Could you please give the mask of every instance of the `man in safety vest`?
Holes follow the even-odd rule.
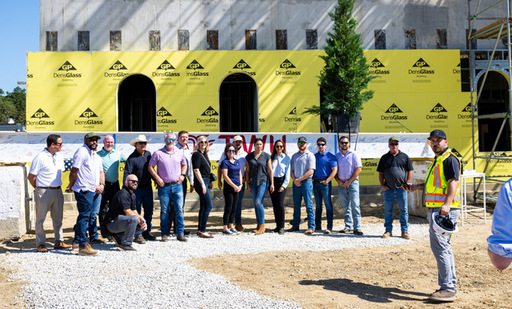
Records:
[[[434,161],[430,164],[427,176],[424,184],[420,184],[412,185],[406,189],[411,192],[416,190],[423,189],[423,202],[424,206],[428,207],[427,216],[429,223],[430,245],[437,262],[438,272],[438,282],[440,289],[436,291],[429,296],[429,300],[440,302],[448,302],[456,300],[457,282],[455,270],[454,258],[450,243],[450,235],[444,235],[438,234],[433,227],[432,213],[437,212],[442,216],[449,216],[449,218],[454,224],[456,222],[460,212],[460,198],[459,185],[460,173],[460,162],[447,146],[448,143],[446,135],[442,130],[435,130],[430,133],[429,144],[435,155]]]

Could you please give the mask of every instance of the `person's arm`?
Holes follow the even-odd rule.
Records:
[[[270,193],[274,191],[274,182],[272,166],[271,159],[269,158],[267,162],[267,169],[269,173],[270,188],[269,186]]]
[[[156,182],[159,187],[164,187],[165,184],[161,177],[159,176],[155,170],[155,166],[148,164],[148,170],[151,175]]]
[[[130,216],[137,216],[139,220],[138,224],[139,224],[144,231],[147,230],[147,225],[145,220],[143,216],[142,216],[135,210],[133,210],[129,208],[124,208],[123,210],[125,215]]]
[[[72,188],[77,178],[78,173],[79,169],[75,167],[72,167],[72,168],[69,175],[69,182],[68,186],[66,190],[67,192],[71,192],[72,190]]]
[[[27,178],[29,182],[32,186],[32,187],[36,188],[36,175],[32,174],[29,174]]]
[[[96,193],[98,194],[102,194],[104,190],[105,186],[105,175],[103,171],[104,170],[100,170],[100,181],[99,179],[100,184],[99,185],[95,185],[96,189]]]
[[[240,185],[238,187],[238,191],[235,192],[240,192],[242,188],[243,184],[243,181],[242,172],[240,168],[239,173],[239,181]]]
[[[449,180],[448,181],[447,192],[447,196],[445,201],[443,205],[441,206],[440,213],[441,216],[448,216],[453,200],[454,199],[458,188],[459,180],[453,178]]]
[[[182,175],[186,175],[187,169],[188,167],[186,163],[186,159],[185,161],[185,165],[184,163],[181,167],[181,174],[178,179],[178,184],[180,184],[184,181],[185,177],[185,176]]]
[[[129,157],[126,161],[124,169],[123,178],[123,185],[126,181],[126,177],[131,174],[133,174],[133,165],[132,161],[134,160],[129,160]]]
[[[362,168],[360,167],[356,167],[352,175],[348,180],[344,182],[342,186],[347,187],[349,187],[352,182],[357,179],[357,178],[361,172]]]
[[[413,171],[412,170],[407,172],[406,183],[410,185],[412,180]]]
[[[387,191],[389,189],[384,183],[384,174],[383,172],[379,172],[379,182],[381,187],[383,191]]]
[[[223,168],[221,169],[220,169],[224,177],[224,181],[229,185],[235,189],[237,188],[237,187],[229,177],[228,174],[228,169]]]
[[[336,166],[332,167],[331,168],[331,172],[327,179],[323,181],[322,182],[322,183],[327,184],[331,182],[333,178],[337,175],[338,169],[338,167]]]
[[[314,169],[309,169],[303,176],[297,179],[295,179],[299,182],[301,182],[310,178],[314,173]]]
[[[222,172],[220,167],[223,161],[224,153],[221,156],[221,157],[218,162],[218,167],[219,167],[217,171],[218,184],[218,188],[221,189],[222,189],[222,180],[223,172]]]
[[[287,187],[289,183],[290,177],[290,162],[288,161],[286,165],[285,172],[285,178],[281,187],[281,188],[277,189],[280,191],[278,192],[283,192]],[[285,159],[287,158],[289,157],[285,157]]]

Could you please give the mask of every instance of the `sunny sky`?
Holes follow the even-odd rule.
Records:
[[[26,82],[26,53],[30,51],[39,51],[39,0],[0,0],[0,87],[4,92],[11,91],[17,86],[18,81]]]

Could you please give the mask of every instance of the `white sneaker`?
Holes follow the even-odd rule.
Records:
[[[233,234],[237,235],[241,233],[234,228],[230,228],[232,229],[229,229],[232,233]]]
[[[234,234],[233,233],[230,229],[225,229],[224,231],[223,229],[223,234],[230,235]]]

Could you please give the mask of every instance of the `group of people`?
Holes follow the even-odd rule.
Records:
[[[78,211],[73,248],[78,247],[79,255],[98,255],[89,243],[100,243],[112,238],[122,250],[133,251],[132,241],[140,243],[157,238],[152,235],[153,197],[152,180],[157,188],[161,206],[160,218],[161,241],[168,241],[173,224],[177,241],[187,242],[183,210],[185,197],[190,183],[190,192],[196,190],[200,201],[197,236],[203,238],[213,238],[212,234],[206,231],[207,223],[212,204],[210,193],[212,182],[218,180],[219,189],[223,189],[225,204],[223,219],[223,233],[230,235],[244,232],[241,215],[244,191],[250,189],[258,222],[254,233],[258,235],[265,233],[265,215],[263,202],[266,192],[271,196],[276,224],[274,231],[284,235],[284,198],[291,177],[292,183],[294,209],[291,232],[298,231],[301,223],[301,206],[303,198],[307,214],[307,235],[322,229],[322,201],[325,205],[327,216],[326,235],[333,232],[333,205],[331,199],[331,180],[336,180],[344,215],[344,227],[340,232],[362,235],[358,177],[362,167],[361,160],[356,153],[350,150],[350,140],[346,135],[339,138],[339,152],[334,155],[326,150],[327,142],[322,136],[316,140],[318,151],[314,154],[309,151],[306,136],[298,137],[298,151],[289,158],[284,141],[276,140],[271,155],[263,151],[263,140],[255,139],[252,153],[243,152],[241,136],[235,136],[232,143],[227,144],[220,159],[217,177],[213,174],[208,154],[210,141],[204,136],[199,136],[194,151],[188,147],[188,132],[182,131],[176,136],[173,132],[165,133],[163,147],[152,154],[146,150],[148,139],[143,135],[138,136],[129,143],[136,148],[128,158],[114,149],[114,138],[108,135],[103,138],[104,148],[97,152],[100,136],[94,133],[84,135],[84,144],[74,153],[67,191],[74,191]],[[393,207],[396,199],[400,212],[401,237],[409,240],[408,227],[407,192],[423,189],[423,205],[428,208],[427,218],[429,222],[430,245],[437,262],[439,289],[430,295],[430,299],[436,301],[452,301],[456,299],[457,285],[453,253],[450,244],[451,233],[438,232],[438,218],[442,217],[455,225],[460,212],[460,200],[459,181],[461,173],[460,162],[448,147],[447,135],[441,129],[430,132],[428,142],[435,155],[423,184],[411,184],[413,168],[409,157],[399,150],[399,140],[392,136],[388,141],[389,152],[382,156],[377,168],[380,184],[384,192],[385,218],[383,239],[392,236]],[[55,237],[54,249],[64,249],[72,246],[64,243],[62,228],[63,207],[62,180],[64,161],[59,153],[63,143],[60,135],[52,134],[47,137],[47,147],[34,158],[27,178],[35,189],[36,217],[36,244],[38,252],[47,252],[46,241],[43,225],[47,212],[51,212]],[[493,235],[488,239],[491,262],[501,271],[511,263],[512,231],[507,221],[512,216],[510,180],[500,192],[492,229]],[[119,185],[119,162],[126,160],[122,189]],[[99,214],[102,238],[98,232],[97,218]],[[313,193],[316,201],[316,210],[313,205]]]

